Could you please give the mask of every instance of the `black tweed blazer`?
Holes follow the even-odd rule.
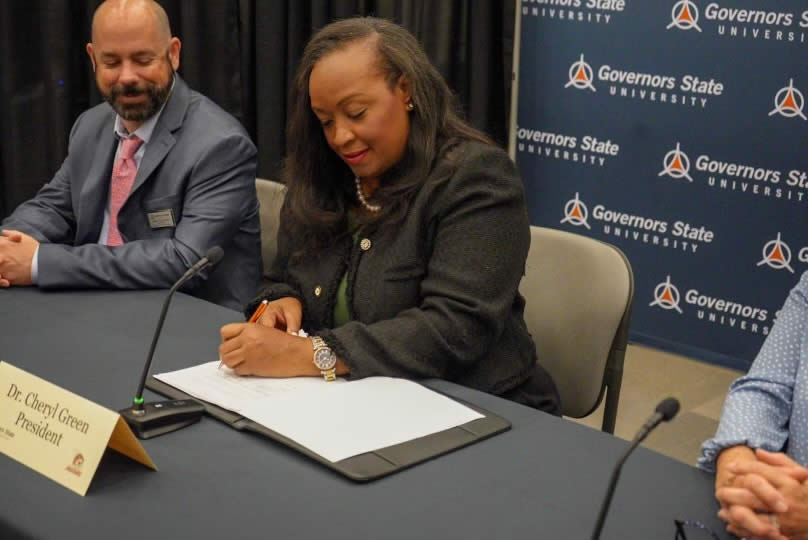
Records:
[[[255,301],[293,296],[302,301],[304,330],[321,336],[350,369],[351,379],[377,375],[410,378],[441,378],[490,393],[502,395],[557,413],[558,395],[548,374],[537,364],[536,351],[523,319],[524,300],[518,291],[530,242],[529,224],[522,183],[515,166],[505,152],[493,146],[468,142],[452,148],[439,162],[431,177],[450,179],[437,182],[428,178],[413,200],[406,218],[394,227],[368,226],[360,230],[355,243],[349,235],[327,249],[301,259],[288,257],[296,245],[285,226],[282,210],[276,261],[265,276],[271,283]],[[347,271],[347,294],[352,321],[333,329],[333,313],[339,283]]]

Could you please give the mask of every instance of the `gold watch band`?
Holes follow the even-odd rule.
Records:
[[[322,338],[318,336],[310,336],[314,350],[314,364],[319,370],[326,382],[336,381],[336,357],[331,349],[330,349]],[[324,363],[319,363],[318,358],[321,353],[325,353],[329,356],[328,361]]]

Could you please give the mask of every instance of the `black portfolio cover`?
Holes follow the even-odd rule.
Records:
[[[451,398],[476,411],[484,417],[453,428],[398,444],[355,456],[336,462],[332,462],[290,439],[236,413],[200,400],[210,415],[238,430],[247,430],[263,435],[281,443],[301,453],[355,481],[362,482],[373,480],[399,471],[421,462],[431,459],[490,437],[510,429],[511,425],[507,420],[474,405],[455,398]],[[149,389],[174,399],[196,399],[175,388],[150,376],[145,386]]]

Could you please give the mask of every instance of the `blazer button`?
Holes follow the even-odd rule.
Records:
[[[322,287],[319,285],[317,285],[314,290],[314,292],[315,296],[319,297],[322,293]]]
[[[371,240],[367,238],[363,238],[360,242],[360,249],[363,251],[367,251],[371,248],[372,244]]]

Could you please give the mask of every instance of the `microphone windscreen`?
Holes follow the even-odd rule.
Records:
[[[209,264],[212,266],[217,264],[224,256],[224,252],[222,248],[218,246],[214,246],[208,250],[205,256],[208,260]]]
[[[676,398],[670,397],[664,400],[658,404],[656,408],[656,412],[662,416],[662,421],[668,421],[675,417],[679,410],[680,406],[679,402]]]

